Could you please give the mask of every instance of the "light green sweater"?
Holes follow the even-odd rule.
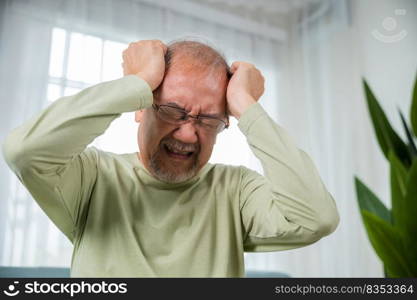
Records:
[[[245,135],[252,150],[262,163],[265,177],[244,167],[207,164],[194,178],[182,183],[170,184],[159,181],[150,175],[137,158],[137,153],[119,155],[86,147],[110,125],[121,113],[134,111],[151,106],[153,99],[149,86],[136,76],[130,75],[120,79],[95,85],[75,95],[59,99],[35,117],[11,132],[2,146],[6,161],[48,216],[74,245],[71,269],[71,277],[244,277],[244,251],[276,251],[306,246],[335,230],[339,220],[335,202],[324,186],[310,158],[296,147],[285,131],[271,120],[260,104],[252,104],[240,118],[238,126]]]

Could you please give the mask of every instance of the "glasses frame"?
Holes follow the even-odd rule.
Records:
[[[226,116],[226,121],[223,120],[219,118],[208,116],[204,116],[198,115],[194,116],[188,113],[190,112],[186,110],[172,105],[166,104],[161,104],[161,105],[153,103],[152,107],[158,114],[161,107],[167,107],[175,109],[184,113],[184,120],[182,120],[174,124],[184,124],[188,122],[190,118],[197,120],[201,118],[205,118],[217,120],[221,121],[225,126],[220,130],[216,130],[217,134],[218,133],[228,128],[230,124],[228,116]],[[162,120],[166,122],[168,121]]]

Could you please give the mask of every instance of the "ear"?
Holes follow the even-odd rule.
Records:
[[[143,110],[139,110],[135,112],[135,120],[138,124],[139,123],[142,121],[144,111]]]

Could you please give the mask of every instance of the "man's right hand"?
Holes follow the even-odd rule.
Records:
[[[139,42],[130,43],[127,49],[123,51],[123,61],[122,66],[124,75],[137,75],[148,83],[152,90],[153,91],[159,86],[163,79],[165,71],[165,63],[164,56],[168,47],[159,40],[144,40]]]

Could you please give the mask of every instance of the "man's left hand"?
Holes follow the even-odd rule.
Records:
[[[238,119],[251,104],[256,103],[264,92],[264,78],[259,70],[252,64],[245,62],[241,62],[237,61],[232,64],[231,69],[232,75],[227,88],[227,105],[229,114]]]

